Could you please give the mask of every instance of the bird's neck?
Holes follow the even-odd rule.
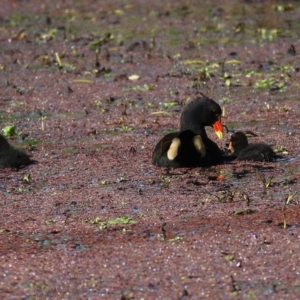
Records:
[[[207,135],[205,129],[203,125],[197,125],[199,126],[191,125],[192,126],[186,125],[188,126],[181,126],[180,130],[182,131],[186,130],[190,130],[197,134],[201,135],[203,137],[207,137]]]

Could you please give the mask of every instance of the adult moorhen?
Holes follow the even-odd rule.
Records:
[[[218,137],[222,139],[223,131],[223,127],[221,121],[221,108],[216,102],[209,98],[204,96],[195,99],[185,106],[181,115],[180,124],[180,132],[169,133],[160,140],[153,151],[152,160],[153,164],[160,167],[171,167],[175,168],[184,167],[211,166],[222,162],[223,158],[223,155],[217,144],[208,138],[204,127],[209,125],[213,127]]]

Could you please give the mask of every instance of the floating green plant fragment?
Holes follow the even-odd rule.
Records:
[[[127,177],[122,176],[116,180],[117,183],[129,181],[130,180],[125,178]]]
[[[106,229],[106,227],[107,227],[105,222],[101,222],[99,226],[99,229],[102,230]]]
[[[295,71],[295,67],[291,65],[284,65],[280,67],[280,70],[286,72],[286,71],[290,72],[294,72]]]
[[[171,108],[178,105],[178,102],[167,102],[163,104],[164,108],[169,109],[167,108]]]
[[[22,178],[23,181],[27,183],[31,182],[30,181],[31,175],[29,174],[25,174]]]
[[[168,113],[170,112],[162,111],[155,111],[157,112],[152,112],[151,115],[163,115],[167,116],[172,117],[172,114]]]
[[[245,298],[252,299],[257,298],[256,294],[254,292],[250,292],[244,296],[247,297]]]
[[[278,10],[276,11],[283,12],[285,11],[285,7],[282,5],[277,5],[275,8]]]
[[[56,60],[59,67],[62,67],[62,63],[59,55],[56,51],[55,56]]]
[[[224,62],[226,63],[224,64],[241,64],[241,61],[237,60],[229,60]]]
[[[82,78],[78,78],[80,79],[74,79],[73,82],[80,83],[92,83],[95,81],[93,80]]]
[[[115,11],[114,9],[114,14],[119,15],[123,15],[124,13],[124,11],[120,9],[116,9]]]
[[[24,188],[19,187],[15,189],[15,192],[18,193],[26,193],[30,191],[28,190],[30,189]]]
[[[73,154],[78,152],[78,150],[72,147],[66,147],[63,151],[64,154]]]
[[[255,212],[254,210],[250,209],[246,209],[244,210],[235,211],[233,214],[234,215],[242,215],[251,214]]]
[[[19,107],[24,105],[24,102],[20,101],[15,101],[17,102],[13,102],[9,105],[11,105],[11,107]]]
[[[170,183],[171,181],[171,177],[167,175],[161,175],[163,174],[159,175],[159,179],[164,183]]]
[[[97,217],[89,222],[92,224],[97,224],[101,222],[101,219],[98,217]]]
[[[276,82],[273,78],[269,78],[265,79],[257,80],[254,86],[256,88],[268,88]]]
[[[26,138],[24,141],[23,140],[21,144],[23,145],[30,146],[35,146],[41,143],[41,141],[30,137]]]
[[[289,194],[286,199],[285,204],[287,205],[291,202],[293,198],[293,195],[290,191]]]
[[[45,220],[45,225],[47,225],[48,226],[53,224],[57,222],[57,220],[55,219],[51,219],[46,221]]]
[[[128,91],[142,91],[140,92],[150,91],[154,89],[153,86],[146,84],[142,85],[144,86],[138,86],[140,85],[131,88],[125,89],[123,90]]]
[[[285,198],[285,202],[283,206],[282,205],[282,209],[281,212],[282,210],[283,224],[283,229],[286,229],[288,225],[287,226],[286,213],[286,208],[292,200],[293,199],[293,195],[290,191],[286,199]]]
[[[263,79],[257,80],[254,86],[254,88],[260,88],[264,89],[271,88],[281,89],[287,86],[286,85],[284,82],[278,82],[276,79],[272,78],[267,78]]]
[[[44,120],[48,117],[46,116],[42,116],[41,119],[41,130],[44,131],[45,129],[45,124]]]
[[[205,61],[199,60],[186,60],[185,59],[184,64],[188,65],[193,64],[193,65],[196,64],[201,64],[202,65],[206,63]]]
[[[107,226],[120,225],[127,225],[134,224],[137,222],[131,218],[126,216],[122,216],[114,219],[110,219],[106,221],[100,221],[102,220],[98,217],[97,217],[89,222],[92,224],[99,224],[99,229],[102,230],[107,228]]]
[[[154,108],[155,107],[153,103],[149,102],[148,101],[146,105],[148,109],[149,108]]]
[[[231,99],[227,97],[224,97],[218,101],[223,104],[230,103],[232,100]]]
[[[213,73],[216,69],[220,68],[220,64],[216,62],[211,63],[204,66],[203,65],[207,63],[200,61],[198,61],[198,64],[196,60],[191,61],[188,61],[188,63],[184,63],[189,66],[187,69],[188,72],[199,72],[199,81],[201,77],[206,79],[202,79],[202,81],[211,77],[212,77]],[[198,66],[201,65],[201,67]],[[196,76],[197,78],[197,73]]]
[[[7,137],[8,136],[12,136],[16,134],[15,128],[16,129],[15,125],[9,125],[7,126],[2,129],[3,133],[3,135]]]
[[[53,28],[48,31],[44,33],[40,36],[42,40],[50,40],[55,38],[57,33],[57,29],[55,28]]]
[[[233,261],[234,260],[234,256],[232,255],[226,255],[225,258],[226,261]]]
[[[226,79],[225,82],[225,86],[229,87],[231,84],[231,80],[230,79]]]
[[[62,65],[62,69],[63,68],[70,71],[70,70],[74,70],[77,68],[75,66],[69,63],[63,63]]]
[[[21,95],[24,95],[26,92],[26,88],[22,87],[23,86],[18,86],[16,89],[17,93]]]
[[[45,290],[49,289],[49,286],[47,284],[43,283],[39,284],[31,283],[26,283],[28,284],[24,284],[24,287],[27,289],[34,289]]]
[[[281,146],[277,147],[279,148],[274,149],[274,152],[277,153],[285,154],[285,155],[289,153],[287,149],[285,147]]]
[[[231,297],[235,297],[239,294],[238,293],[237,291],[232,291],[234,292],[230,292],[229,295]]]
[[[120,127],[119,130],[124,132],[128,132],[133,130],[133,127],[130,127],[126,125],[124,125]]]
[[[286,229],[287,228],[286,213],[286,203],[285,203],[282,208],[282,212],[283,222],[283,229]]]
[[[93,48],[97,48],[102,46],[103,45],[108,43],[109,41],[114,39],[114,37],[111,33],[107,33],[103,38],[96,40],[93,41],[89,43],[89,46]]]
[[[170,242],[176,242],[182,240],[183,238],[179,236],[177,236],[168,240]]]
[[[270,41],[274,40],[278,35],[278,30],[276,29],[269,29],[269,30],[265,28],[259,28],[258,31],[262,38],[263,39],[268,39]]]
[[[265,183],[265,187],[268,188],[272,186],[273,184],[272,179],[273,181],[273,177],[272,177],[268,179],[267,179]]]
[[[55,58],[57,62],[59,68],[63,68],[69,70],[73,70],[77,68],[71,64],[67,63],[62,63],[61,59],[58,53],[56,52],[55,54]]]
[[[243,73],[244,73],[246,77],[256,76],[260,76],[262,75],[261,72],[254,70],[248,69],[250,70],[244,70]]]
[[[135,221],[131,218],[126,216],[122,216],[124,217],[120,217],[113,219],[111,219],[106,222],[109,225],[113,225],[130,224],[134,224],[137,222]]]

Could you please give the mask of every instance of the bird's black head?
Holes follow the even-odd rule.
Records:
[[[220,139],[223,133],[223,127],[221,121],[221,117],[222,111],[220,106],[213,100],[209,98],[205,97],[200,97],[195,99],[185,106],[181,115],[180,126],[181,131],[187,130],[191,130],[197,134],[206,135],[204,128],[206,126],[212,126]]]
[[[230,150],[234,150],[234,151],[243,149],[248,146],[248,140],[246,135],[242,132],[238,131],[239,132],[236,132],[231,135],[229,147]]]
[[[6,150],[10,149],[10,146],[8,142],[4,136],[0,134],[0,151],[2,150]]]

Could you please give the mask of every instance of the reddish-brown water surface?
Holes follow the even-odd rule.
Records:
[[[299,51],[299,25],[300,7],[297,1],[222,1],[168,1],[71,1],[3,0],[0,9],[0,127],[15,125],[17,134],[9,138],[10,143],[29,152],[38,163],[18,170],[5,169],[0,171],[0,294],[2,299],[300,299],[300,258],[299,156],[300,152]],[[257,134],[249,142],[265,141],[285,157],[274,163],[235,162],[206,169],[183,169],[167,170],[151,165],[151,157],[154,146],[165,133],[178,129],[180,113],[184,104],[197,96],[200,91],[217,101],[224,109],[223,123],[231,130],[247,130]],[[212,130],[207,128],[208,135],[224,148],[229,139],[217,140]]]

